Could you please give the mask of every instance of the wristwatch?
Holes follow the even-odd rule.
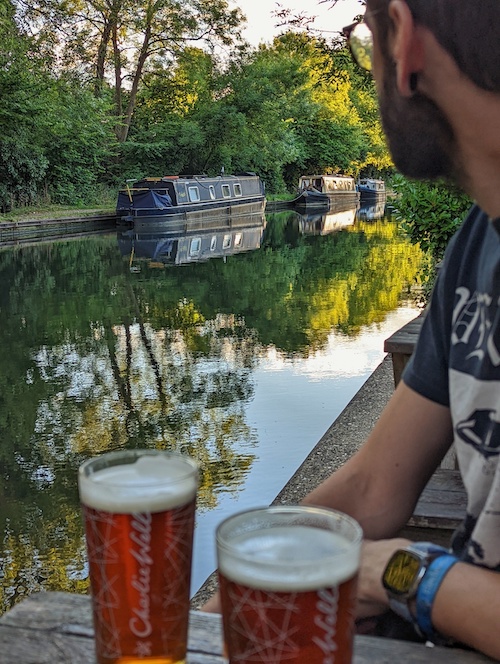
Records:
[[[436,643],[443,642],[433,629],[431,618],[432,603],[439,587],[444,577],[449,570],[458,560],[455,556],[449,554],[447,549],[429,542],[416,542],[406,548],[397,550],[390,559],[384,571],[382,579],[383,585],[388,595],[390,608],[397,614],[413,624],[417,632],[423,637]]]

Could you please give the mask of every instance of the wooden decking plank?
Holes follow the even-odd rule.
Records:
[[[390,353],[392,358],[394,379],[395,387],[399,383],[402,373],[414,350],[425,315],[425,311],[414,319],[409,322],[384,341],[384,352]]]
[[[424,490],[418,502],[413,515],[408,522],[408,526],[422,528],[439,528],[453,531],[461,522],[466,512],[467,500],[466,494],[459,471],[448,469],[438,469],[434,474]]]
[[[406,324],[384,341],[384,351],[392,353],[412,353],[420,332],[422,324],[426,314],[420,314],[420,315]]]
[[[91,617],[89,597],[59,593],[45,592],[29,597],[0,619],[0,661],[5,664],[95,664],[94,643],[88,631]],[[422,644],[368,636],[356,636],[355,641],[353,664],[393,664],[398,661],[413,664],[483,664],[493,661],[478,653],[461,649],[429,648]],[[226,661],[222,656],[221,616],[190,612],[190,648],[187,660],[188,664],[221,664]],[[82,636],[72,636],[79,632]],[[71,635],[67,630],[70,625]]]

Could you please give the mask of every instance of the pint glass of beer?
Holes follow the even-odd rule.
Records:
[[[197,465],[192,459],[174,453],[147,449],[111,452],[85,462],[79,469],[78,485],[84,516],[98,664],[132,664],[136,662],[156,664],[173,664],[186,661],[189,598],[195,507],[198,478]]]
[[[358,523],[343,513],[321,508],[295,506],[276,506],[239,513],[221,522],[216,533],[219,577],[226,653],[230,664],[351,664],[355,614],[356,584],[359,565],[362,531]]]

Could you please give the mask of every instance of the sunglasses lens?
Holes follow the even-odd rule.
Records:
[[[359,23],[352,31],[349,38],[349,44],[353,54],[359,66],[368,71],[371,71],[372,67],[373,43],[372,34],[366,23]]]

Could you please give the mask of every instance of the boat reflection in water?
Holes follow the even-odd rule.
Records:
[[[117,231],[118,245],[123,256],[129,257],[129,265],[132,272],[141,271],[137,261],[145,261],[151,267],[164,267],[168,265],[183,265],[254,250],[260,248],[266,223],[264,213],[233,216],[223,215],[206,220],[202,225],[198,222],[187,222],[184,231],[140,232],[133,229]]]
[[[325,235],[353,225],[356,219],[357,207],[353,207],[346,210],[340,211],[332,211],[322,214],[302,214],[298,215],[299,219],[299,226],[302,233],[310,235]]]
[[[386,204],[386,199],[366,205],[362,205],[357,212],[357,218],[364,221],[368,221],[381,219],[385,216]]]

